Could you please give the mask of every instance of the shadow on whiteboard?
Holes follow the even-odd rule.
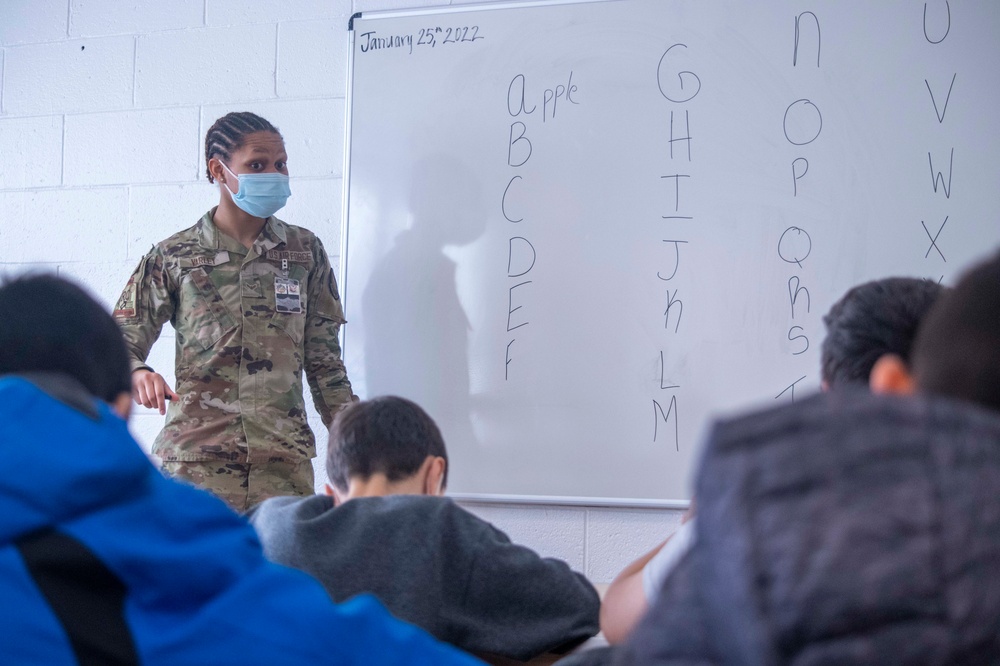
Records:
[[[486,220],[481,186],[468,167],[448,156],[430,156],[417,162],[412,175],[409,200],[411,225],[396,236],[393,245],[374,267],[362,297],[364,322],[364,361],[367,396],[393,394],[413,399],[426,409],[439,424],[449,424],[446,441],[475,447],[475,435],[472,427],[468,351],[470,322],[457,293],[455,264],[445,253],[445,248],[470,244],[484,233]]]

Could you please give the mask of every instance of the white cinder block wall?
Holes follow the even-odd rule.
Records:
[[[347,20],[354,12],[436,5],[461,4],[461,0],[61,0],[0,0],[0,273],[47,270],[77,279],[111,308],[134,266],[153,243],[193,223],[218,200],[218,191],[204,179],[203,135],[214,119],[232,110],[251,110],[269,119],[283,131],[289,152],[294,194],[281,217],[318,233],[334,261],[339,261],[348,33]],[[660,541],[678,525],[680,511],[505,505],[493,504],[468,507],[542,554],[560,557],[598,583],[608,583],[625,564]],[[163,420],[158,414],[139,408],[131,423],[135,436],[147,450]],[[173,333],[166,328],[149,361],[172,381]],[[322,432],[321,422],[312,414],[313,429]]]

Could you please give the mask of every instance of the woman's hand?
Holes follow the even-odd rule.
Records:
[[[164,378],[159,374],[143,368],[134,371],[131,377],[133,398],[136,403],[148,408],[157,408],[161,415],[166,413],[166,400],[179,400],[180,398],[167,384]]]

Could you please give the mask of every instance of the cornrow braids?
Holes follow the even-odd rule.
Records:
[[[220,118],[211,126],[206,134],[205,144],[206,173],[210,183],[215,183],[214,179],[208,167],[208,163],[212,158],[217,156],[226,161],[230,159],[232,152],[242,147],[246,136],[255,132],[265,131],[272,132],[281,136],[278,129],[265,119],[250,112],[232,112]]]

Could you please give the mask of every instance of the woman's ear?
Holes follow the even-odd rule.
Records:
[[[215,184],[225,184],[226,180],[226,172],[220,160],[216,157],[212,157],[208,163],[208,169],[215,180]]]
[[[898,356],[894,354],[886,354],[879,358],[871,370],[869,377],[869,387],[872,392],[878,394],[887,394],[907,395],[915,393],[915,383],[904,361]]]
[[[447,465],[447,461],[442,457],[438,456],[434,456],[429,458],[427,465],[427,472],[424,479],[424,494],[429,495],[440,496],[444,494],[444,476]]]

